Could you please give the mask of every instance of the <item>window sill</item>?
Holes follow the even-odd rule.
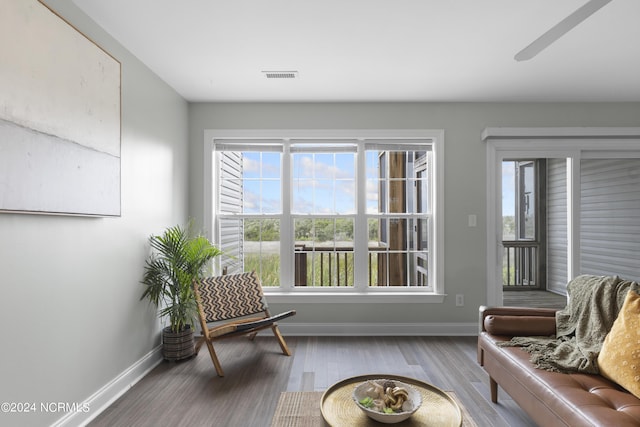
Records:
[[[289,291],[264,289],[264,294],[269,304],[274,303],[347,303],[351,304],[370,303],[443,303],[447,294],[439,294],[423,292],[396,291],[388,292],[359,292],[352,289],[336,290],[315,289],[311,290],[295,290]]]

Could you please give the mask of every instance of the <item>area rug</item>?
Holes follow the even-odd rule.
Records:
[[[279,399],[272,421],[271,427],[327,427],[328,425],[324,420],[320,409],[323,392],[282,392]],[[461,403],[454,392],[447,392],[458,404],[461,410],[463,419],[462,427],[477,427],[466,409]]]

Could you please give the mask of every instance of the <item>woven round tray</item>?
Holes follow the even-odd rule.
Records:
[[[368,380],[384,378],[393,379],[409,384],[421,392],[423,403],[421,407],[408,419],[394,425],[399,426],[460,427],[462,424],[462,415],[460,407],[447,393],[432,385],[415,379],[389,374],[368,374],[345,379],[329,387],[322,396],[321,403],[322,416],[329,425],[333,427],[347,426],[351,427],[372,426],[380,426],[381,424],[369,418],[362,410],[358,408],[352,397],[353,390],[359,384]]]

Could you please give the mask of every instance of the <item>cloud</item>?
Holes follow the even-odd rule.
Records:
[[[261,162],[255,158],[246,155],[242,157],[243,167],[243,173],[248,174],[259,176],[262,171],[261,176],[266,177],[280,177],[280,163],[273,163],[266,161]]]
[[[243,173],[248,173],[246,172],[258,174],[260,171],[260,163],[256,160],[253,159],[246,156],[242,156],[243,168]]]
[[[379,196],[379,184],[377,180],[367,180],[366,185],[366,196],[367,200],[376,201],[378,200]]]
[[[244,190],[243,194],[244,212],[251,212],[253,213],[258,212],[260,198],[259,194],[249,191]]]
[[[334,165],[318,161],[314,161],[312,155],[305,155],[300,157],[298,170],[294,172],[294,176],[298,176],[319,179],[343,179],[354,178],[354,170],[344,170]]]

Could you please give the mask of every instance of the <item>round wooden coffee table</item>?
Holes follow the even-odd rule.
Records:
[[[347,426],[351,427],[372,426],[380,426],[381,424],[371,419],[357,406],[352,397],[353,390],[359,384],[368,380],[385,378],[393,380],[394,379],[411,385],[421,393],[423,402],[420,408],[409,419],[393,425],[398,426],[458,427],[462,426],[462,414],[459,405],[444,391],[430,384],[411,378],[389,374],[369,374],[353,377],[342,380],[328,388],[321,397],[321,410],[323,418],[330,426],[335,427]]]

